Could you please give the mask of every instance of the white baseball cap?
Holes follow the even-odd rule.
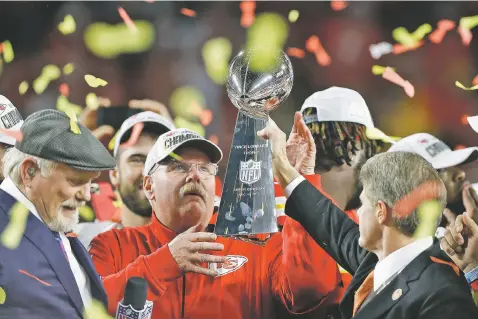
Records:
[[[468,122],[472,128],[475,132],[478,132],[478,116],[470,116],[472,117],[467,117]]]
[[[390,147],[389,152],[400,151],[415,153],[421,156],[429,162],[430,162],[435,169],[441,169],[455,166],[473,161],[478,159],[478,147],[471,147],[453,151],[442,141],[432,135],[425,133],[417,133],[401,139]]]
[[[24,121],[18,110],[16,108],[7,98],[0,94],[0,128],[4,129],[13,130],[20,130],[21,127]],[[7,144],[13,146],[15,145],[16,139],[13,137],[0,133],[0,143]]]
[[[364,99],[358,92],[347,88],[337,87],[332,87],[325,90],[316,92],[305,100],[301,108],[302,114],[308,108],[315,108],[317,112],[315,114],[304,116],[305,123],[333,121],[336,122],[349,122],[361,124],[367,127],[374,127],[373,121],[370,112]]]
[[[183,128],[178,129],[174,129],[169,132],[162,134],[155,143],[147,156],[144,168],[144,176],[148,175],[156,164],[167,157],[179,147],[184,146],[195,148],[204,152],[211,160],[211,162],[216,163],[220,161],[223,155],[222,152],[218,146],[194,132]]]
[[[113,154],[116,156],[120,145],[124,142],[130,137],[131,133],[131,128],[138,123],[145,123],[143,130],[154,132],[161,134],[168,132],[176,128],[175,127],[174,124],[164,117],[154,112],[149,111],[145,111],[134,115],[125,120],[121,126],[116,137]]]

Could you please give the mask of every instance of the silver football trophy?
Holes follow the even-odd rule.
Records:
[[[257,132],[265,127],[269,118],[269,112],[275,109],[288,97],[293,85],[293,70],[290,60],[284,52],[279,51],[276,57],[275,66],[266,72],[253,72],[250,68],[251,59],[254,55],[254,51],[246,50],[239,53],[231,62],[226,87],[229,98],[239,111],[237,117],[230,153],[215,230],[216,235],[243,238],[248,238],[252,235],[273,233],[278,231],[277,218],[275,210],[275,201],[271,146],[270,142],[257,136]]]

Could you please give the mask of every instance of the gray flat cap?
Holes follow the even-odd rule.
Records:
[[[21,142],[17,141],[14,146],[24,153],[44,159],[50,160],[66,164],[77,169],[87,171],[96,171],[109,170],[115,167],[115,161],[108,151],[96,137],[85,127],[78,122],[81,134],[75,134],[70,128],[70,119],[65,113],[50,109],[36,112],[28,116],[21,127],[23,138]]]

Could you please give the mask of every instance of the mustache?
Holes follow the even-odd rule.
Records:
[[[86,203],[85,201],[79,201],[74,199],[70,199],[62,203],[61,206],[67,206],[69,207],[78,208],[87,204]]]
[[[190,184],[186,184],[180,188],[179,193],[179,198],[182,199],[187,195],[194,194],[194,195],[198,195],[204,199],[204,200],[208,198],[208,195],[204,188],[199,185],[200,184],[192,183],[188,183]]]

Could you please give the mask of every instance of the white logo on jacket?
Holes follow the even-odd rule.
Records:
[[[226,258],[226,262],[224,263],[209,263],[209,269],[216,270],[218,273],[217,277],[226,275],[235,271],[242,267],[248,260],[245,256],[235,255],[227,255]]]

